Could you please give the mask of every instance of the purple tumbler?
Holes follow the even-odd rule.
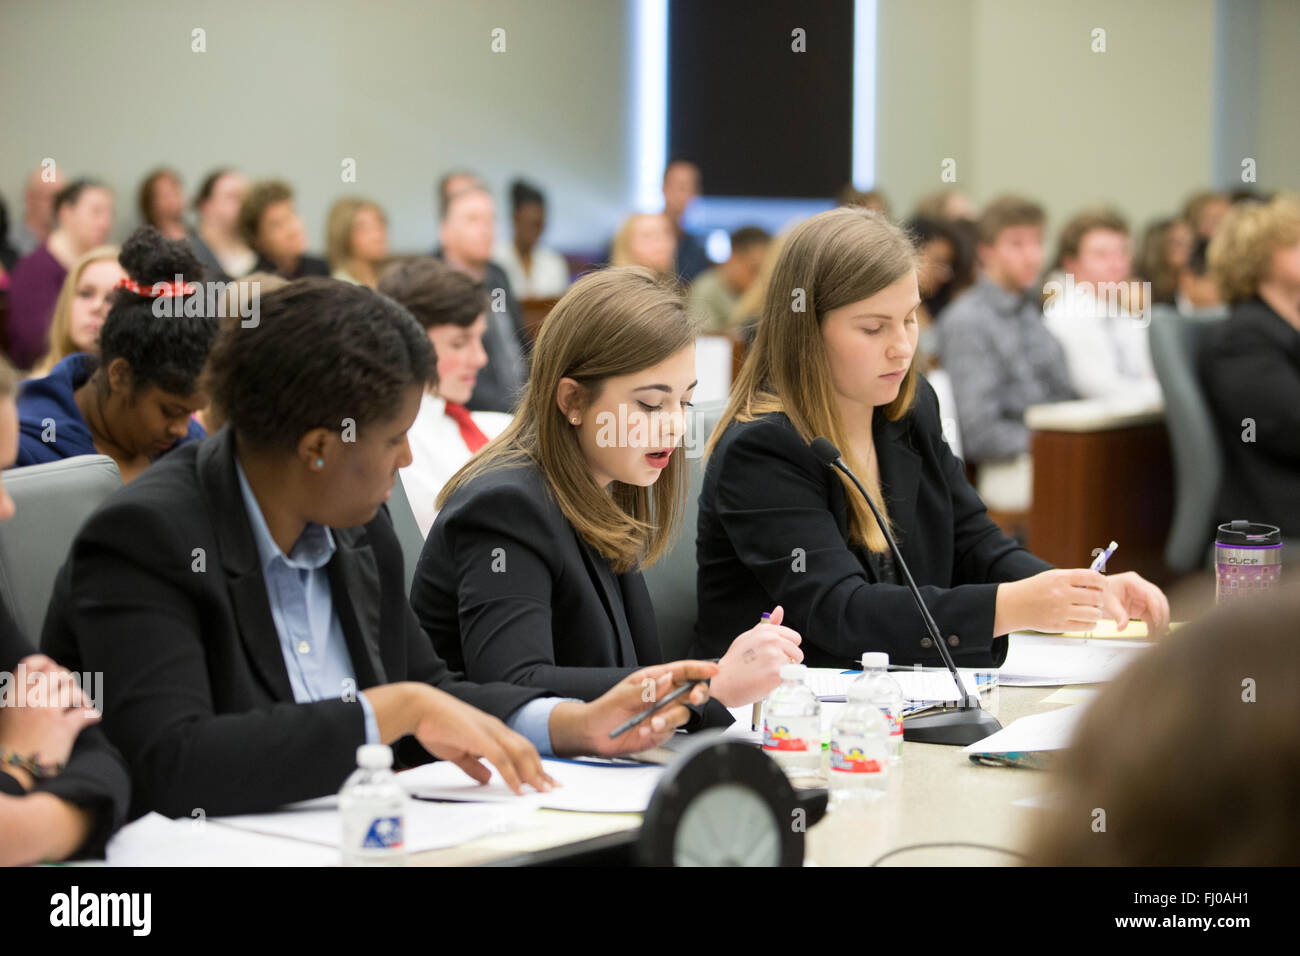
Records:
[[[1216,603],[1226,603],[1259,596],[1277,587],[1280,579],[1282,546],[1280,529],[1276,526],[1240,520],[1219,525],[1215,545],[1216,583]]]

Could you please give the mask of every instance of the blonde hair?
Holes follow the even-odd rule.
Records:
[[[32,377],[46,376],[60,360],[83,350],[71,339],[71,313],[77,287],[86,268],[92,263],[106,259],[118,260],[120,248],[116,246],[106,245],[92,249],[77,259],[68,273],[61,288],[53,311],[49,329],[47,351],[33,367]]]
[[[805,442],[824,435],[838,447],[849,468],[859,475],[887,522],[889,517],[879,487],[851,450],[836,404],[826,350],[820,330],[829,311],[871,297],[916,269],[916,253],[905,232],[881,214],[859,207],[843,207],[816,215],[795,227],[785,239],[768,288],[756,334],[734,386],[729,404],[706,445],[709,454],[732,421],[747,422],[771,412],[784,412]],[[839,475],[847,491],[850,539],[875,552],[888,550],[885,536],[845,475]],[[911,408],[917,384],[917,362],[911,362],[896,398],[882,409],[888,421],[898,420]],[[802,291],[803,310],[792,309],[794,291]]]
[[[611,266],[618,267],[637,266],[641,265],[634,260],[631,249],[631,237],[634,226],[640,220],[648,218],[655,218],[662,219],[671,234],[673,230],[672,225],[666,216],[659,213],[635,213],[624,220],[613,240],[611,248]]]
[[[583,387],[587,404],[597,397],[607,378],[632,374],[655,365],[693,344],[698,330],[676,290],[650,270],[638,267],[614,267],[584,275],[564,294],[543,323],[533,349],[531,374],[511,423],[448,481],[436,500],[440,510],[454,492],[477,477],[500,468],[532,461],[539,469],[564,516],[586,542],[608,559],[617,574],[650,566],[671,547],[681,521],[687,485],[686,456],[675,453],[657,481],[649,488],[612,481],[608,492],[595,481],[579,444],[576,432],[557,403],[557,391],[563,378],[573,379]]]
[[[1244,202],[1236,204],[1224,217],[1208,247],[1207,256],[1209,270],[1216,280],[1225,299],[1232,304],[1256,295],[1269,270],[1273,252],[1300,242],[1300,198],[1288,195],[1277,197],[1268,203]]]
[[[346,197],[338,200],[333,204],[327,217],[326,242],[326,254],[330,267],[335,270],[344,268],[353,260],[352,233],[356,218],[360,211],[367,208],[374,210],[386,225],[387,220],[382,208],[374,201],[362,198]]]

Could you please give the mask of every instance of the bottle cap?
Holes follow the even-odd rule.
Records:
[[[362,745],[357,748],[357,766],[363,769],[373,770],[391,768],[393,761],[392,749],[388,745],[378,744]]]
[[[791,663],[782,666],[779,671],[779,675],[782,680],[803,680],[806,675],[807,668],[805,664]]]
[[[874,668],[880,668],[887,669],[889,664],[889,655],[885,652],[867,652],[862,655],[861,661],[864,670]]]

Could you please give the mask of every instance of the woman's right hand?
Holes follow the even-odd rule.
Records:
[[[1094,629],[1102,616],[1105,599],[1105,578],[1101,573],[1087,569],[1052,569],[1018,581],[1000,583],[997,591],[994,630],[995,637],[1025,628],[1048,632],[1088,630]]]
[[[735,638],[725,654],[719,661],[719,674],[711,681],[711,695],[728,707],[739,707],[763,699],[780,684],[779,668],[790,663],[802,663],[804,655],[800,648],[801,638],[797,632],[781,625],[784,609],[778,605],[766,620]]]
[[[47,765],[66,764],[77,737],[82,730],[101,719],[99,712],[92,707],[71,673],[43,654],[32,654],[18,662],[26,677],[16,687],[17,705],[0,707],[0,747]],[[32,674],[41,674],[45,689],[39,697],[29,685]]]

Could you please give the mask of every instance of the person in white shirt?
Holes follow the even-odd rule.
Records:
[[[1071,386],[1081,398],[1097,398],[1144,404],[1159,403],[1161,394],[1150,357],[1148,334],[1151,303],[1142,283],[1133,279],[1132,246],[1127,222],[1114,211],[1102,209],[1083,212],[1069,221],[1062,231],[1056,271],[1045,284],[1044,319],[1049,329],[1061,343],[1067,362]]]
[[[436,375],[423,396],[415,422],[407,433],[413,463],[400,470],[400,479],[422,534],[427,536],[437,514],[435,501],[444,484],[484,445],[502,431],[511,420],[511,415],[497,412],[470,412],[465,406],[474,388],[479,372],[488,362],[482,339],[486,330],[487,294],[482,284],[436,259],[420,258],[403,262],[384,273],[378,290],[404,306],[420,323],[434,347]]]
[[[540,244],[540,238],[545,229],[546,207],[544,195],[539,190],[523,180],[515,180],[510,187],[512,211],[513,241],[497,243],[492,257],[505,271],[516,296],[521,299],[544,299],[560,297],[570,284],[570,272],[566,260],[557,252]]]

